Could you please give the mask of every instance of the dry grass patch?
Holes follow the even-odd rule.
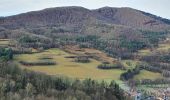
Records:
[[[8,39],[0,39],[0,46],[8,46],[9,45],[9,41],[11,40]]]
[[[159,47],[156,49],[159,51],[168,51],[170,48],[170,43],[166,43],[162,44],[159,44]]]
[[[152,53],[150,49],[141,49],[143,50],[139,50],[138,53],[139,55],[144,56],[148,55]]]
[[[65,46],[65,50],[70,53],[80,55],[92,56],[93,58],[102,62],[110,62],[108,63],[113,64],[118,61],[116,60],[118,59],[115,59],[111,57],[110,57],[105,53],[101,51],[95,49],[89,48],[80,48],[77,46]]]

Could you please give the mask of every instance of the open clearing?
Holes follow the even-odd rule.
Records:
[[[156,49],[159,51],[166,51],[170,50],[170,43],[165,43],[163,44],[159,44],[159,47]]]
[[[136,67],[136,66],[139,62],[140,61],[130,60],[122,60],[121,62],[124,66],[126,69],[131,69]]]
[[[135,79],[139,79],[137,80],[142,79],[151,79],[155,80],[153,79],[163,78],[161,74],[159,73],[152,72],[144,70],[142,70],[141,69],[140,74],[136,75],[134,78]]]
[[[152,52],[151,50],[147,48],[148,49],[143,49],[138,51],[138,54],[144,56],[149,55],[156,51],[157,53],[157,51],[162,52],[166,52],[170,50],[170,43],[169,42],[165,43],[160,43],[157,48],[154,48]]]
[[[150,55],[152,53],[150,49],[141,49],[143,50],[139,50],[138,53],[138,54],[143,56]]]
[[[9,45],[9,41],[11,40],[8,39],[0,39],[0,46],[8,46]]]
[[[45,51],[44,52],[31,54],[25,54],[15,55],[14,59],[17,64],[19,64],[20,67],[39,72],[42,72],[51,75],[68,76],[66,77],[77,78],[81,79],[90,78],[100,80],[117,80],[120,78],[120,74],[124,72],[123,70],[118,69],[106,70],[98,69],[97,66],[103,62],[93,59],[89,59],[92,61],[89,63],[82,63],[74,62],[74,59],[70,58],[64,58],[69,56],[73,56],[77,55],[75,54],[68,53],[60,49],[50,49]],[[22,61],[38,61],[43,57],[48,57],[52,58],[52,61],[54,61],[58,64],[55,65],[41,66],[24,66],[17,62]]]
[[[50,75],[64,76],[72,78],[76,78],[81,79],[90,78],[98,80],[103,80],[108,81],[115,80],[119,80],[120,76],[120,74],[124,72],[123,70],[117,69],[112,69],[108,70],[98,69],[97,66],[102,63],[101,59],[99,60],[94,59],[90,59],[90,62],[88,63],[83,63],[75,62],[73,58],[68,58],[66,57],[72,56],[76,56],[81,53],[69,53],[64,51],[60,49],[54,48],[56,49],[51,49],[44,51],[40,53],[26,54],[15,55],[14,60],[21,68],[32,70],[37,72],[41,72]],[[34,66],[26,66],[19,63],[19,61],[36,62],[40,61],[41,58],[51,58],[50,60],[55,62],[58,64],[54,65],[48,65],[42,66],[38,65]],[[142,70],[139,75],[137,75],[133,78],[136,79],[151,79],[162,78],[161,74],[157,73],[149,72],[151,71]],[[127,60],[122,60],[122,64],[128,69],[135,68],[135,67],[138,62],[139,61]],[[106,55],[102,54],[99,56],[104,55],[104,57],[108,57]],[[95,50],[93,50],[91,52],[95,53]],[[82,53],[84,51],[78,51]],[[87,51],[88,50],[90,52],[87,48],[86,53]],[[44,60],[48,60],[50,59],[46,59]],[[85,50],[84,52],[85,53]]]
[[[114,64],[117,60],[117,59],[110,57],[107,55],[106,54],[106,53],[100,51],[95,49],[87,48],[80,48],[77,46],[65,46],[65,50],[68,52],[73,53],[71,54],[84,55],[92,56],[95,57],[93,58],[102,62],[109,62],[110,64]]]

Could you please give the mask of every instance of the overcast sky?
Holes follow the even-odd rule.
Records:
[[[80,6],[85,7],[90,9],[94,9],[106,6],[115,7],[129,7],[144,11],[149,12],[156,15],[166,18],[170,19],[170,0],[0,0],[0,16],[8,16],[26,12],[31,11],[40,10],[46,8],[54,7],[67,6]]]

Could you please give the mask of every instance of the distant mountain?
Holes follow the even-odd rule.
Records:
[[[119,8],[105,7],[93,10],[91,10],[81,7],[77,7],[74,6],[70,7],[61,7],[44,9],[44,10],[30,12],[12,16],[0,18],[0,27],[2,27],[6,29],[18,29],[23,28],[21,29],[43,28],[54,27],[58,29],[54,32],[64,33],[65,32],[87,34],[97,34],[101,35],[123,33],[128,32],[132,33],[139,32],[139,30],[163,31],[170,29],[170,20],[161,18],[151,14],[141,11],[130,8]]]
[[[131,27],[145,29],[164,29],[169,28],[170,23],[166,22],[165,19],[163,20],[155,16],[151,14],[147,13],[137,10],[130,8],[119,8],[103,7],[105,8],[101,8],[94,11],[97,12],[102,16],[108,19],[114,24],[129,26]]]
[[[91,16],[90,10],[80,7],[62,7],[60,8],[52,8],[46,9],[39,11],[35,11],[21,14],[4,18],[1,21],[1,25],[9,25],[9,24],[13,25],[17,27],[18,26],[28,26],[32,27],[47,26],[57,25],[64,24],[78,24],[83,23],[83,21]]]

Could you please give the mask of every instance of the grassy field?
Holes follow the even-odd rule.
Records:
[[[142,70],[139,75],[137,75],[133,78],[136,79],[152,79],[163,78],[161,74],[160,73],[156,73],[144,70]]]
[[[166,43],[162,44],[159,44],[159,47],[156,49],[159,51],[168,51],[170,48],[170,43]]]
[[[152,53],[150,49],[141,49],[143,50],[139,50],[138,53],[138,54],[143,56],[150,55]]]
[[[164,52],[168,52],[166,51],[170,50],[170,43],[163,43],[159,44],[157,48],[156,48],[152,51],[149,49],[143,49],[138,51],[138,54],[144,56],[152,54],[152,52],[157,51]]]
[[[66,51],[71,53],[81,55],[79,54],[84,55],[93,56],[93,57],[102,62],[110,62],[108,63],[113,64],[118,60],[109,56],[105,53],[101,51],[95,49],[89,48],[79,48],[79,46],[65,46],[65,49]]]
[[[102,63],[100,60],[92,59],[91,58],[89,63],[81,63],[75,62],[73,58],[67,58],[65,57],[71,56],[75,56],[78,54],[74,54],[66,52],[60,49],[56,49],[58,48],[54,49],[50,49],[40,53],[29,54],[25,54],[15,55],[14,57],[14,61],[22,68],[44,73],[49,75],[64,76],[72,78],[76,78],[81,79],[90,78],[98,80],[103,80],[108,81],[115,80],[119,80],[120,76],[120,74],[124,72],[123,70],[117,69],[106,70],[98,69],[97,66]],[[37,61],[43,60],[40,58],[51,58],[47,60],[50,60],[56,62],[56,65],[36,66],[25,66],[19,63],[19,61],[36,62]],[[149,72],[151,71],[142,70],[139,75],[137,75],[133,78],[136,79],[151,79],[162,78],[161,74],[157,73]],[[137,66],[138,61],[130,60],[122,60],[121,64],[122,63],[127,69],[135,68],[136,64]]]
[[[123,73],[123,71],[118,69],[108,70],[102,70],[97,68],[98,65],[102,63],[101,62],[94,59],[89,59],[92,61],[89,63],[81,63],[73,62],[75,61],[71,58],[66,58],[64,57],[71,56],[75,56],[75,54],[71,54],[63,51],[59,49],[50,49],[40,53],[28,54],[15,55],[14,60],[15,58],[15,62],[17,62],[21,68],[25,68],[31,70],[39,72],[42,72],[51,75],[65,76],[73,78],[77,78],[81,79],[90,78],[100,80],[108,80],[106,81],[113,80],[118,80],[120,76],[121,73]],[[57,63],[56,65],[44,66],[25,66],[18,63],[19,61],[38,61],[43,57],[48,57],[53,58],[51,59]]]
[[[8,46],[9,42],[9,39],[0,39],[0,46]]]
[[[125,67],[126,69],[130,69],[135,68],[137,64],[139,61],[131,60],[122,60],[122,62],[121,62]]]

